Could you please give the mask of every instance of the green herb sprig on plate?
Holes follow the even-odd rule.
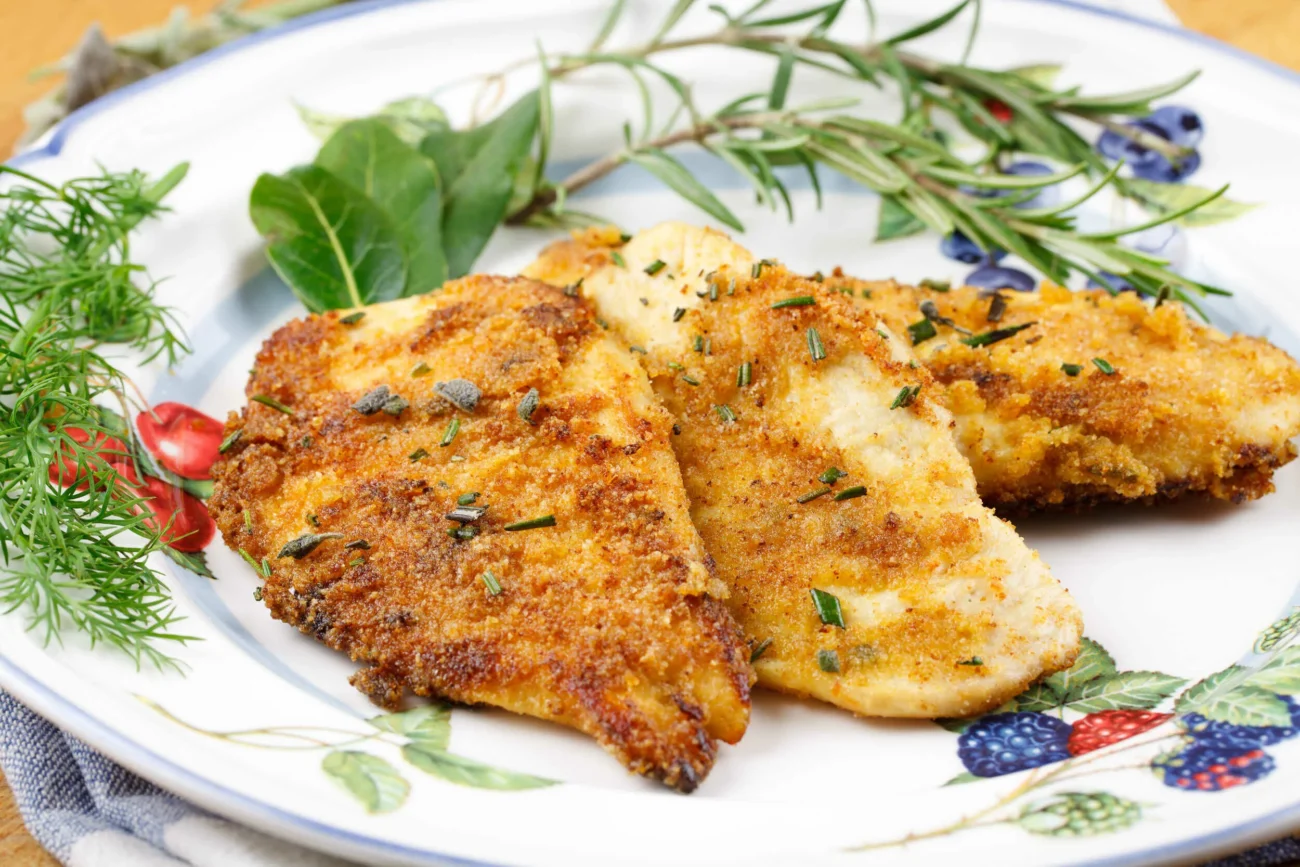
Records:
[[[132,260],[128,234],[139,222],[162,211],[162,198],[183,178],[187,167],[182,164],[155,182],[138,172],[110,173],[51,184],[10,166],[0,166],[0,210],[0,550],[0,606],[28,613],[28,625],[46,640],[59,640],[64,627],[79,629],[95,644],[107,644],[159,667],[173,663],[163,645],[191,640],[175,630],[177,619],[166,585],[149,563],[150,554],[166,549],[160,529],[135,489],[136,470],[123,442],[129,437],[124,419],[107,406],[128,407],[126,378],[102,348],[107,344],[125,345],[149,359],[176,360],[187,348],[168,311],[158,305],[144,269]]]

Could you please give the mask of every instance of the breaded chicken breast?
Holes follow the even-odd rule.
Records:
[[[1074,292],[1049,284],[1032,293],[1001,292],[999,301],[969,286],[943,292],[885,282],[859,281],[837,273],[825,278],[828,286],[845,288],[897,330],[914,324],[916,353],[939,382],[955,418],[959,445],[973,466],[984,501],[1007,511],[1086,506],[1109,501],[1159,501],[1194,493],[1238,503],[1272,492],[1272,473],[1297,455],[1291,439],[1300,433],[1300,366],[1284,351],[1259,338],[1226,334],[1191,319],[1182,304],[1166,303],[1156,307],[1131,292],[1113,296],[1103,290]],[[1017,332],[987,348],[966,346],[964,337],[997,329]],[[928,312],[935,334],[924,324]]]
[[[226,423],[234,443],[214,467],[215,492],[208,504],[228,545],[271,567],[262,596],[272,614],[364,664],[352,682],[377,704],[392,709],[405,692],[495,706],[567,725],[593,736],[630,769],[687,792],[699,785],[714,762],[717,741],[737,742],[747,726],[751,677],[746,646],[720,598],[726,594],[688,517],[687,499],[669,443],[672,425],[633,357],[596,323],[586,303],[549,286],[523,279],[472,277],[450,283],[436,294],[298,320],[276,331],[259,353],[247,390],[251,403]]]
[[[527,270],[530,276],[560,284],[575,283],[640,360],[677,424],[673,444],[689,494],[692,518],[730,591],[729,606],[752,644],[761,685],[818,698],[866,715],[912,717],[965,716],[995,707],[1041,676],[1069,665],[1077,652],[1082,620],[1070,597],[1011,527],[979,503],[971,469],[953,444],[951,418],[928,371],[913,360],[905,339],[841,295],[753,257],[720,233],[669,223],[638,235],[620,249],[555,245]]]
[[[1072,292],[1049,284],[1032,293],[1002,292],[999,303],[970,286],[944,291],[846,277],[838,269],[823,281],[883,318],[893,332],[917,341],[914,351],[935,377],[942,400],[955,417],[958,445],[972,465],[983,501],[1008,513],[1129,501],[1153,502],[1194,494],[1240,503],[1273,491],[1272,473],[1296,456],[1291,439],[1300,433],[1300,366],[1284,352],[1261,339],[1223,333],[1194,321],[1178,303],[1155,306],[1131,293],[1112,296],[1103,290]],[[573,279],[606,261],[609,248],[622,243],[617,232],[597,228],[547,252],[551,267]],[[996,342],[971,347],[962,340],[1002,329],[1014,332]]]

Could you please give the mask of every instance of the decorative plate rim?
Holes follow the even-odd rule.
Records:
[[[0,652],[0,685],[43,716],[130,769],[201,806],[271,834],[324,852],[326,843],[342,857],[405,859],[408,863],[494,867],[496,863],[399,843],[379,836],[351,831],[283,809],[271,802],[252,797],[204,777],[159,754],[126,733],[103,723]],[[358,0],[347,5],[334,7],[246,36],[125,87],[72,112],[32,146],[2,163],[7,166],[25,166],[59,157],[70,135],[87,120],[167,82],[183,77],[208,64],[260,44],[335,21],[409,5],[435,3],[439,0]],[[1076,862],[1076,867],[1116,867],[1140,863],[1167,863],[1193,857],[1205,857],[1268,841],[1300,825],[1300,800],[1254,819],[1201,835],[1089,861]],[[1101,7],[1077,0],[1014,0],[1019,3],[1060,7],[1145,28],[1212,50],[1299,86],[1300,73],[1204,34],[1123,11]]]

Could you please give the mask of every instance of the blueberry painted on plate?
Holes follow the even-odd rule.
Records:
[[[1097,149],[1102,155],[1115,160],[1123,159],[1136,177],[1148,180],[1171,183],[1181,181],[1193,174],[1199,167],[1202,158],[1195,150],[1176,162],[1156,151],[1150,149],[1115,131],[1105,130],[1097,142]],[[1159,137],[1181,147],[1194,148],[1203,138],[1204,130],[1199,116],[1193,110],[1179,106],[1164,106],[1149,116],[1130,122],[1127,126]]]
[[[1003,174],[1017,176],[1044,176],[1053,174],[1054,170],[1046,164],[1030,160],[1023,160],[1011,163],[1003,169]],[[1020,208],[1042,208],[1051,207],[1059,203],[1061,199],[1060,184],[1053,184],[1042,188],[1033,198],[1014,206]],[[1004,195],[1007,191],[1001,191]]]
[[[958,229],[943,238],[940,249],[941,253],[948,258],[968,264],[975,264],[985,262],[996,262],[1005,257],[1006,252],[997,248],[990,253],[983,250],[978,245]]]
[[[1032,276],[1018,269],[993,265],[985,265],[971,272],[965,279],[965,284],[989,291],[1005,289],[1022,292],[1029,292],[1034,290],[1037,284]]]

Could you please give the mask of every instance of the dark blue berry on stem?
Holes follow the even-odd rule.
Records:
[[[1003,174],[1018,176],[1046,176],[1054,173],[1052,168],[1041,162],[1025,160],[1011,163],[1003,170]],[[1050,207],[1059,203],[1061,195],[1058,183],[1041,188],[1034,197],[1015,206],[1021,208],[1041,208]]]
[[[1287,706],[1291,719],[1290,726],[1257,726],[1237,725],[1206,719],[1203,715],[1196,713],[1185,714],[1179,720],[1179,725],[1187,731],[1195,743],[1210,745],[1225,751],[1232,750],[1243,751],[1275,744],[1300,735],[1300,704],[1292,697],[1283,695],[1279,697]]]
[[[958,229],[943,238],[940,249],[942,254],[951,259],[968,264],[974,264],[989,261],[997,262],[1006,255],[1005,251],[996,249],[990,253],[983,250],[978,245]]]
[[[1016,772],[1064,760],[1070,757],[1067,745],[1072,726],[1062,720],[1041,713],[1029,712],[997,713],[983,717],[963,732],[958,742],[958,755],[969,772],[978,777],[992,777]]]
[[[1030,292],[1036,288],[1036,282],[1032,276],[1020,270],[1011,268],[991,265],[986,265],[971,272],[965,279],[965,285],[977,287],[987,291],[995,291],[1001,289],[1008,289],[1021,292]]]
[[[1143,179],[1171,183],[1181,181],[1195,172],[1202,161],[1199,152],[1193,150],[1175,161],[1156,151],[1149,148],[1118,132],[1106,129],[1098,140],[1097,149],[1102,155],[1115,160],[1124,160],[1135,176]],[[1127,126],[1170,141],[1170,136],[1163,127],[1147,119],[1140,119],[1127,124]]]

